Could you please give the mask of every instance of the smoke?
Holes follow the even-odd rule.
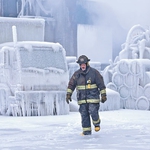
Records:
[[[150,10],[149,8],[150,4],[150,0],[131,0],[133,1],[127,0],[126,1],[120,0],[112,0],[114,1],[106,0],[89,0],[88,2],[87,0],[87,5],[85,6],[88,11],[90,16],[90,20],[92,20],[93,27],[91,27],[91,28],[80,25],[78,31],[78,54],[86,54],[94,61],[99,61],[103,63],[108,63],[110,59],[114,60],[121,50],[121,45],[126,41],[126,37],[131,27],[137,24],[141,24],[143,26],[147,28],[149,28],[150,22],[148,14],[150,14]]]
[[[93,1],[89,1],[86,6],[86,8],[88,11],[92,25],[91,25],[87,27],[87,25],[85,26],[82,25],[78,26],[78,53],[79,55],[84,53],[90,56],[92,61],[99,61],[102,63],[108,63],[110,58],[111,59],[115,60],[114,59],[121,49],[121,45],[125,40],[125,32],[124,30],[119,23],[113,10],[110,6],[102,2],[96,3],[98,2]]]

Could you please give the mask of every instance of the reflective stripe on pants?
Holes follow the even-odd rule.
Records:
[[[85,103],[87,104],[83,104],[79,105],[79,111],[81,115],[81,120],[83,131],[85,130],[83,129],[89,129],[90,132],[91,129],[91,123],[90,116],[91,114],[92,121],[94,125],[94,126],[98,126],[100,124],[99,111],[99,103],[97,104],[89,103]]]

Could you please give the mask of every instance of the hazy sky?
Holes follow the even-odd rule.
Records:
[[[137,24],[139,24],[145,28],[149,28],[150,24],[150,16],[149,18],[150,12],[150,0],[98,0],[88,0],[91,1],[96,1],[100,3],[99,8],[93,11],[97,11],[97,15],[103,16],[99,18],[101,23],[102,22],[104,23],[99,25],[100,30],[99,28],[97,31],[89,28],[89,29],[80,26],[80,32],[78,40],[78,55],[82,54],[86,54],[90,57],[92,61],[99,61],[103,63],[108,63],[114,53],[118,55],[121,50],[121,44],[125,43],[126,36],[131,27]],[[117,41],[114,42],[119,44],[117,45],[120,49],[116,50],[116,52],[112,51],[112,43],[111,38],[113,38]],[[115,36],[111,34],[111,29],[116,31],[117,29],[118,27],[118,33],[116,32],[115,38],[112,36]]]
[[[149,26],[150,24],[149,13],[150,15],[150,7],[149,9],[150,4],[150,0],[95,0],[101,2],[102,2],[110,6],[113,10],[115,14],[117,19],[121,24],[124,28],[129,29],[134,25],[137,24],[142,24],[144,26]]]

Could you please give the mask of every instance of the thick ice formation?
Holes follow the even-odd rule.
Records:
[[[66,57],[64,48],[59,44],[46,42],[35,42],[32,41],[28,42],[16,42],[15,48],[13,43],[1,44],[0,59],[0,114],[5,115],[21,116],[42,115],[54,115],[69,114],[69,107],[71,111],[78,111],[78,106],[76,102],[76,90],[72,97],[74,101],[68,105],[65,101],[66,92],[68,80],[77,69],[79,69],[79,66],[76,62],[76,57]],[[98,70],[103,75],[106,86],[108,100],[103,104],[101,103],[100,111],[120,109],[120,108],[131,109],[150,110],[150,60],[150,31],[143,29],[140,25],[136,25],[129,31],[126,42],[122,46],[122,50],[113,62],[110,59],[110,65],[106,67],[102,72],[101,69],[101,62],[90,62],[90,65]]]
[[[1,66],[0,70],[1,74],[0,83],[0,114],[7,115],[21,116],[46,115],[54,115],[69,114],[69,107],[65,100],[67,85],[69,77],[68,72],[67,64],[65,56],[65,51],[61,45],[57,43],[29,41],[24,42],[17,42],[14,48],[14,43],[7,43],[0,45],[1,49],[0,54],[0,66]]]
[[[127,36],[126,42],[122,45],[122,49],[118,56],[116,58],[113,64],[112,63],[108,66],[107,66],[103,72],[104,81],[105,81],[107,88],[114,90],[119,92],[121,101],[121,108],[136,109],[146,110],[150,110],[150,79],[150,31],[145,29],[139,25],[136,25],[132,27]]]
[[[13,116],[33,116],[52,115],[61,115],[68,114],[69,110],[69,108],[65,101],[66,92],[65,91],[61,91],[57,90],[59,91],[36,91],[20,92],[16,92],[16,100],[12,100],[12,99],[9,100],[10,104],[7,113],[9,116],[11,112]]]

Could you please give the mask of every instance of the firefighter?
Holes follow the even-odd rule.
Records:
[[[107,100],[106,89],[102,75],[99,72],[99,71],[94,68],[90,67],[89,63],[90,59],[86,56],[84,55],[82,55],[78,58],[77,62],[80,66],[80,69],[75,72],[72,76],[68,84],[66,99],[66,102],[69,104],[70,101],[72,101],[71,97],[73,92],[75,89],[76,87],[77,95],[77,101],[79,105],[79,111],[81,115],[81,120],[83,130],[82,135],[91,135],[92,132],[91,127],[91,121],[90,117],[92,118],[92,122],[95,128],[95,130],[97,133],[100,129],[100,123],[101,121],[99,116],[100,98],[100,93],[101,95],[101,102],[103,103]]]

